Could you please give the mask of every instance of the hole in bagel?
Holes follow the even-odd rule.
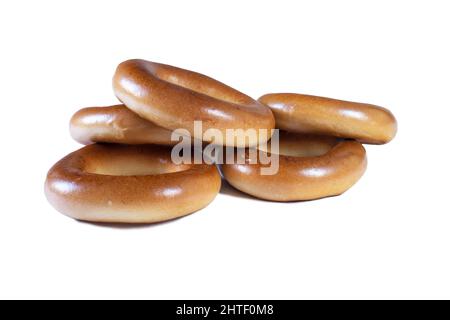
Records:
[[[85,172],[102,175],[128,176],[154,175],[178,172],[190,169],[190,165],[186,164],[182,164],[178,165],[173,163],[170,158],[170,154],[165,154],[161,155],[155,154],[132,154],[112,152],[89,158],[85,167]]]
[[[340,141],[335,137],[312,135],[288,133],[280,130],[279,142],[279,146],[278,150],[272,147],[272,140],[266,145],[259,146],[259,149],[263,151],[268,151],[282,156],[301,157],[312,157],[324,155]]]
[[[188,166],[184,165],[165,165],[151,164],[145,161],[138,161],[134,160],[120,161],[111,161],[110,163],[106,163],[90,167],[88,171],[90,173],[104,175],[127,176],[133,176],[154,175],[170,173],[182,171],[187,170]]]
[[[162,80],[181,87],[200,93],[207,95],[216,99],[235,104],[239,104],[242,99],[247,100],[244,95],[239,93],[225,85],[215,80],[203,75],[197,73],[168,66],[156,68],[155,73],[158,78]]]

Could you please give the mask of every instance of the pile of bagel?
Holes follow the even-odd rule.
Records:
[[[192,213],[208,205],[219,194],[223,177],[234,188],[261,199],[275,201],[295,201],[316,199],[341,194],[355,184],[365,171],[367,164],[366,153],[362,143],[385,144],[394,138],[397,130],[396,120],[390,111],[378,106],[307,95],[288,93],[267,94],[256,100],[210,77],[188,70],[144,60],[135,59],[123,62],[118,66],[113,78],[113,91],[122,104],[113,106],[84,108],[75,113],[70,122],[70,131],[73,138],[86,146],[64,157],[49,170],[45,184],[45,193],[48,200],[59,212],[79,220],[118,223],[153,223],[172,219]],[[251,149],[267,155],[274,155],[269,142],[271,135],[258,134],[237,144],[235,139],[224,139],[219,143],[223,148],[232,146],[243,150],[240,161],[218,165],[214,163],[175,163],[171,156],[172,147],[178,143],[172,136],[174,130],[182,129],[195,136],[195,121],[201,121],[203,130],[214,129],[226,136],[226,129],[236,129],[274,132],[279,129],[278,169],[275,174],[261,175],[263,164],[250,158]],[[203,143],[218,143],[203,137]]]

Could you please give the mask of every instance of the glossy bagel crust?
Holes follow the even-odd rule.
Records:
[[[171,141],[171,135],[172,131],[161,127],[140,117],[123,105],[115,105],[107,107],[94,107],[84,108],[76,112],[72,117],[70,121],[70,132],[72,137],[77,141],[83,144],[89,144],[97,142],[117,143],[126,144],[146,144],[175,145],[179,141]]]
[[[195,165],[174,165],[170,157],[170,148],[152,145],[130,146],[122,145],[93,144],[84,147],[68,155],[54,165],[48,173],[45,185],[45,193],[49,202],[60,212],[75,219],[98,222],[143,223],[150,223],[168,220],[189,214],[206,206],[213,200],[219,191],[221,183],[221,179],[216,167],[212,165],[201,164]]]
[[[118,66],[113,78],[113,89],[119,100],[140,116],[162,127],[172,130],[181,128],[188,130],[194,137],[194,121],[202,121],[203,131],[210,129],[217,129],[225,136],[225,129],[264,129],[269,130],[274,129],[275,123],[274,116],[269,108],[246,95],[218,81],[199,73],[171,66],[143,60],[136,59],[123,62]],[[267,135],[259,135],[254,139],[249,139],[243,144],[236,145],[239,147],[254,146],[269,139],[271,132]],[[231,145],[232,141],[224,139],[223,145]]]
[[[274,114],[277,128],[292,132],[330,135],[339,137],[356,139],[364,143],[379,144],[383,144],[388,142],[394,138],[397,130],[397,123],[395,118],[389,110],[375,105],[345,101],[322,97],[308,95],[288,93],[276,93],[272,94],[266,94],[257,100],[270,107]]]
[[[311,200],[341,194],[355,184],[365,171],[367,164],[365,148],[359,142],[352,140],[339,141],[335,138],[316,136],[304,136],[299,134],[285,133],[280,136],[280,150],[291,155],[279,155],[279,171],[274,175],[261,175],[260,170],[263,166],[259,162],[250,163],[248,151],[245,155],[245,164],[222,164],[222,171],[225,178],[235,188],[258,198],[275,201],[288,201]]]

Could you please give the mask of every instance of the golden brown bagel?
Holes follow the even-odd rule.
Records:
[[[276,93],[263,95],[257,100],[270,107],[275,116],[277,128],[289,131],[301,133],[309,133],[335,136],[339,137],[356,139],[364,143],[381,144],[387,143],[394,138],[397,130],[397,123],[395,118],[389,110],[378,106],[373,105],[339,100],[308,95],[285,93]]]
[[[198,73],[167,65],[137,59],[123,62],[118,66],[113,79],[113,88],[116,95],[126,106],[144,118],[162,127],[172,130],[181,128],[188,130],[194,137],[194,121],[202,121],[203,131],[210,129],[219,129],[225,138],[225,129],[262,129],[273,130],[275,122],[273,115],[269,108],[240,92],[214,79]],[[259,135],[235,146],[241,147],[248,146],[254,146],[266,141],[270,138],[271,132],[267,135]],[[234,139],[224,139],[223,144],[229,146],[234,143]]]
[[[162,146],[148,145],[137,146],[92,144],[70,154],[55,164],[48,173],[45,185],[45,192],[48,200],[58,211],[75,219],[98,222],[151,223],[167,220],[186,215],[207,206],[214,198],[220,189],[221,181],[217,168],[212,165],[201,164],[195,165],[175,165],[171,160],[170,149]]]
[[[160,127],[140,117],[123,105],[117,105],[106,107],[91,107],[82,109],[76,112],[72,117],[70,123],[70,133],[75,140],[83,144],[88,144],[98,142],[102,142],[128,144],[149,144],[174,145],[179,141],[171,141],[171,135],[172,131]]]
[[[367,163],[365,150],[361,143],[354,141],[339,141],[335,138],[329,137],[305,135],[281,132],[280,136],[279,163],[279,172],[274,175],[260,175],[263,165],[258,162],[250,164],[248,149],[244,156],[245,164],[222,164],[222,171],[226,180],[237,189],[261,199],[277,201],[295,201],[316,199],[341,194],[355,184],[365,171]]]

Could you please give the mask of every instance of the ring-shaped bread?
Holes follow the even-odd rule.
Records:
[[[72,117],[70,121],[70,132],[72,137],[77,141],[85,145],[97,142],[128,144],[147,144],[170,145],[175,145],[179,141],[170,139],[172,132],[140,117],[123,105],[116,105],[105,107],[94,107],[84,108],[76,112]]]
[[[202,130],[201,137],[194,137],[211,143],[212,139],[203,135],[208,129],[216,129],[222,134],[223,140],[218,144],[237,147],[255,146],[269,140],[275,125],[274,116],[268,107],[240,92],[216,80],[199,73],[171,66],[143,60],[136,59],[122,62],[117,68],[113,78],[113,87],[115,94],[122,103],[142,117],[160,126],[170,130],[186,129],[193,138],[195,134],[195,121],[201,121]],[[227,129],[244,131],[251,130],[257,133],[241,141],[232,135],[227,135]]]
[[[383,144],[392,140],[397,132],[397,123],[395,118],[391,112],[385,108],[369,104],[352,102],[322,97],[308,95],[288,93],[276,93],[272,94],[266,94],[257,100],[270,107],[275,117],[277,128],[292,132],[311,134],[328,135],[344,138],[356,139],[361,142],[375,144]]]
[[[49,202],[60,212],[75,219],[96,222],[149,223],[164,221],[183,216],[198,210],[208,205],[215,197],[219,191],[221,184],[221,179],[216,166],[204,164],[185,164],[177,165],[172,162],[170,148],[162,146],[146,145],[90,144],[68,155],[54,165],[48,173],[45,185],[45,193]]]
[[[361,143],[353,140],[341,140],[333,137],[317,136],[280,132],[279,150],[277,154],[272,153],[273,147],[262,151],[271,157],[278,156],[278,171],[273,175],[263,175],[261,169],[269,166],[260,162],[258,157],[257,162],[251,158],[248,150],[242,155],[243,159],[237,160],[235,164],[222,164],[222,171],[225,178],[232,186],[241,191],[261,199],[276,201],[288,201],[311,200],[341,194],[355,184],[364,173],[367,165],[366,152]]]

